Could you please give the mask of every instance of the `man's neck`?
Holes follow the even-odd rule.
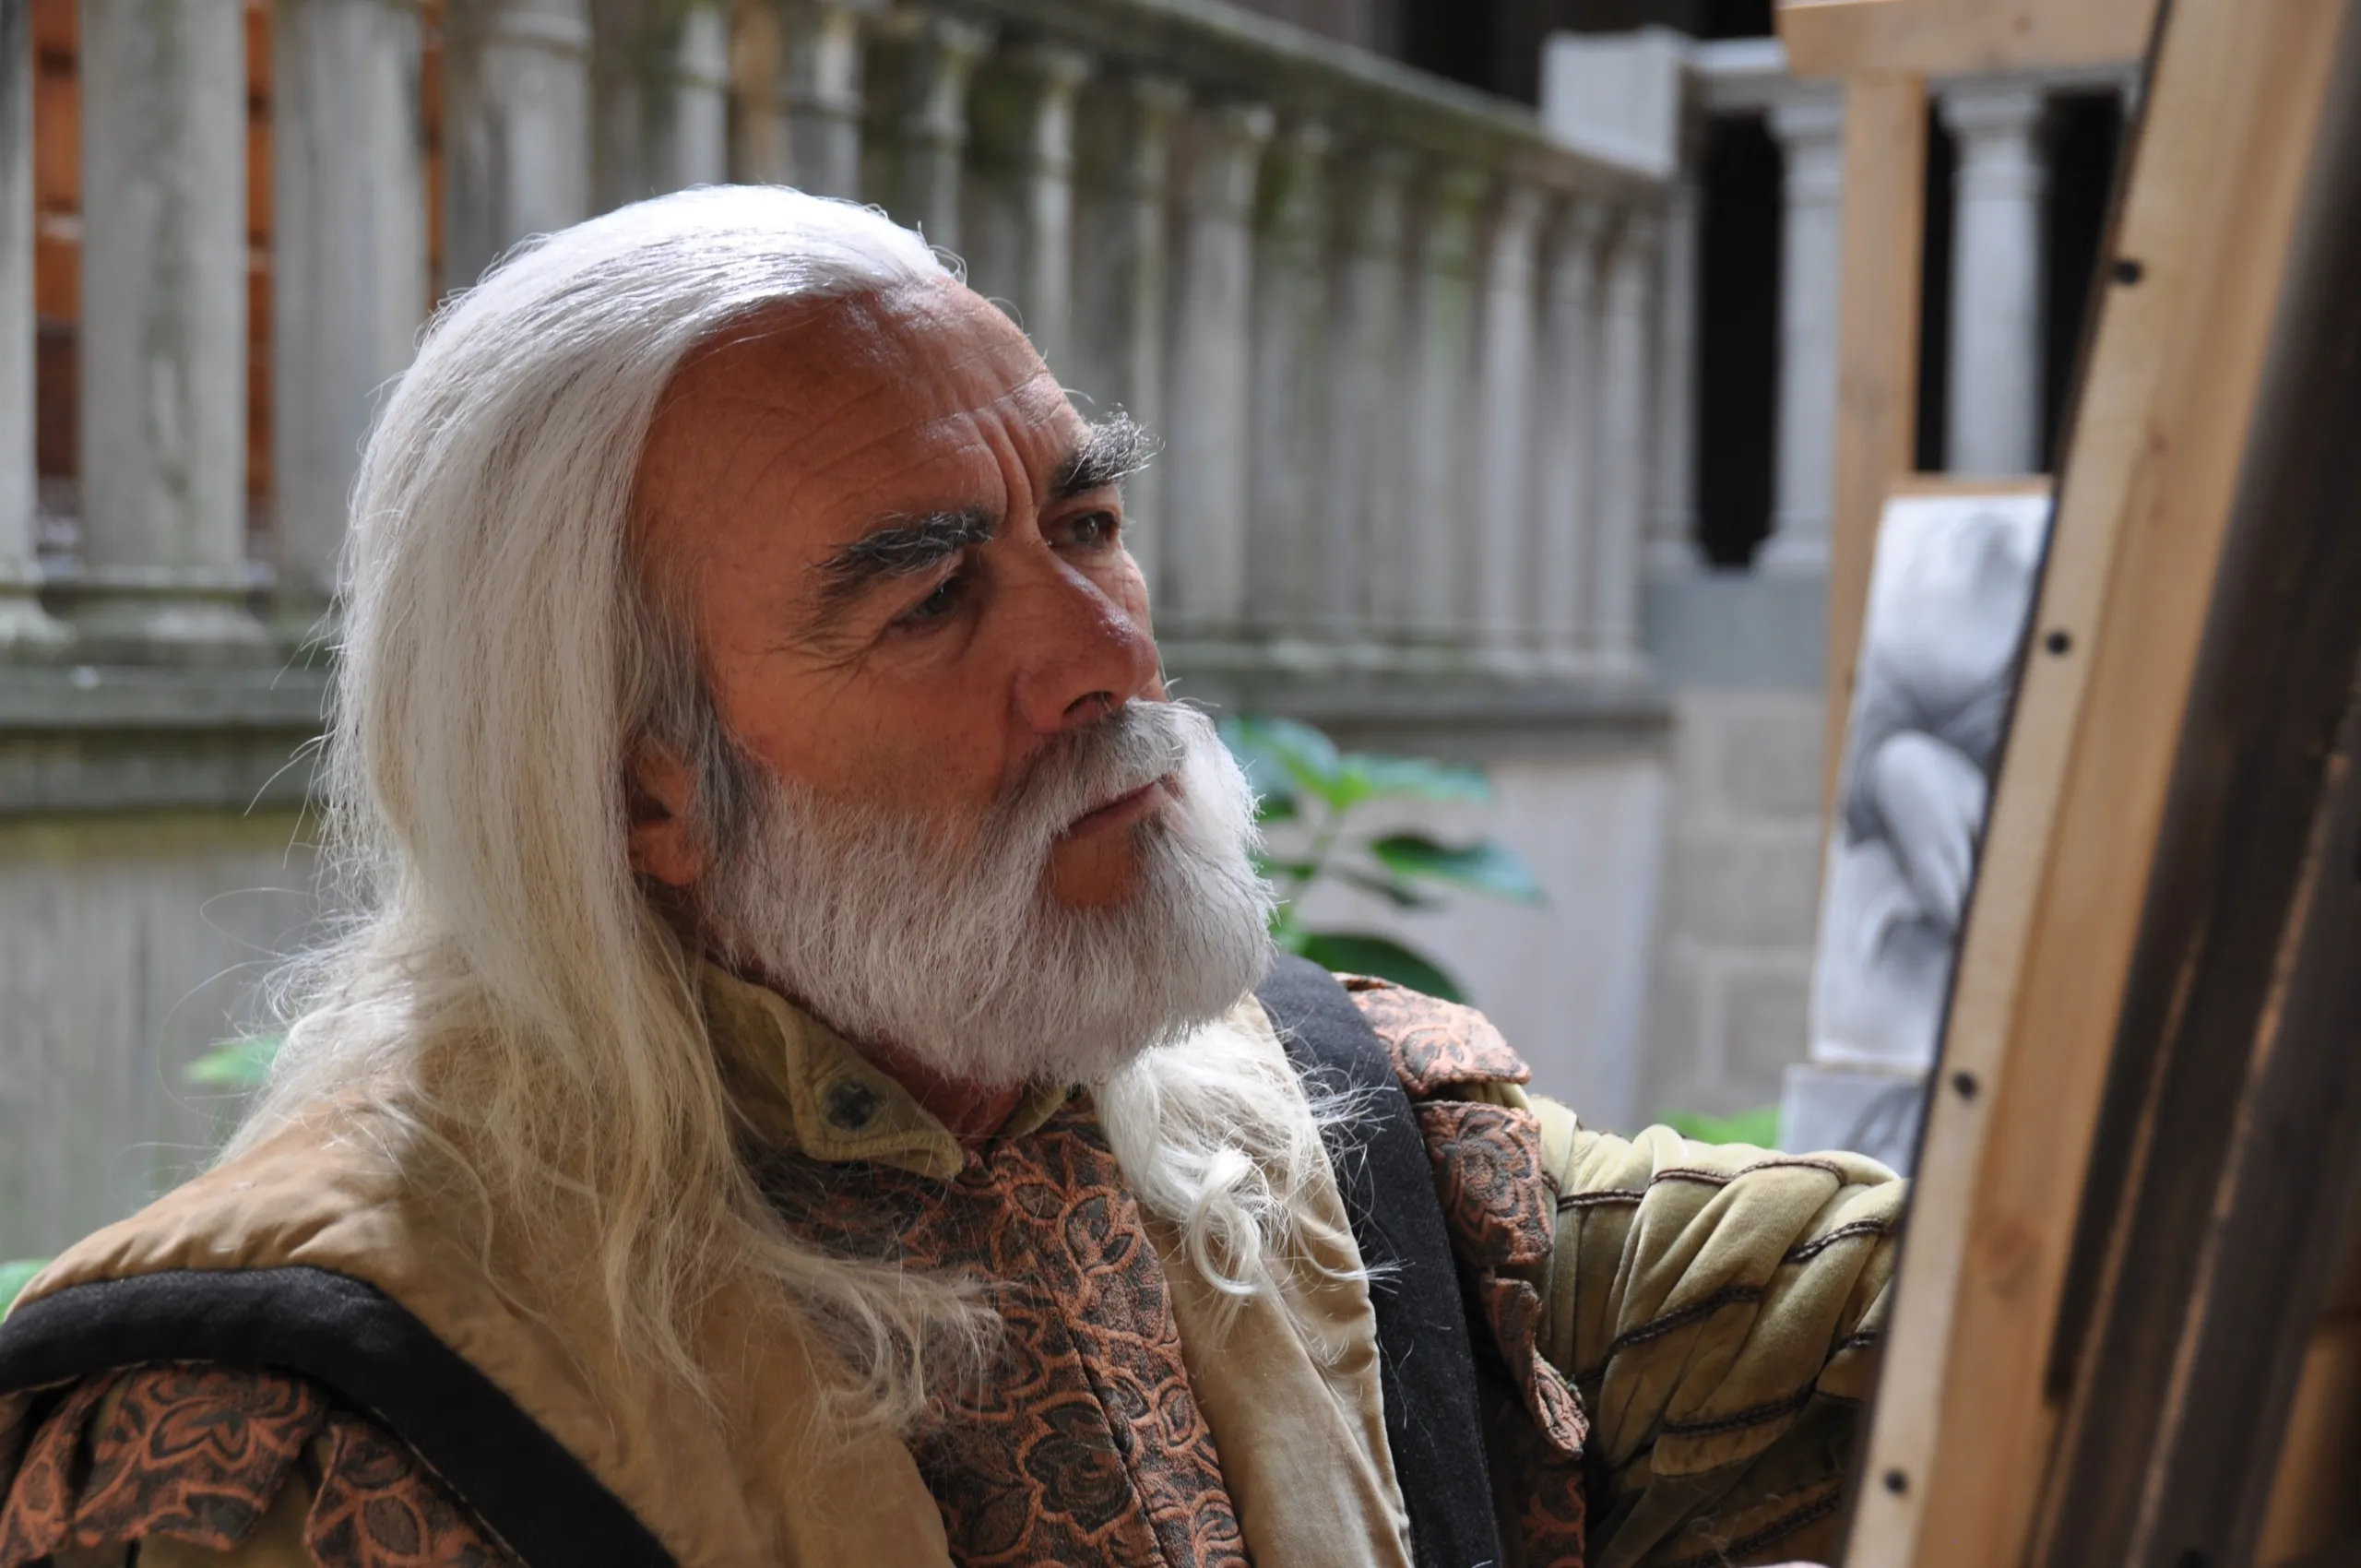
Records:
[[[996,1135],[1029,1093],[1026,1086],[989,1087],[942,1075],[902,1050],[886,1045],[863,1043],[854,1046],[862,1056],[902,1086],[919,1104],[944,1126],[966,1149],[973,1150]],[[791,990],[753,968],[738,970],[740,978],[774,991],[815,1017],[819,1015]]]
[[[1025,1086],[990,1087],[945,1077],[896,1048],[872,1045],[860,1048],[869,1061],[901,1085],[915,1100],[951,1132],[964,1148],[972,1149],[993,1138],[1029,1093]]]

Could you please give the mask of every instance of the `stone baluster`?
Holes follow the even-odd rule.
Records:
[[[447,291],[471,286],[492,262],[518,241],[577,222],[590,214],[590,30],[586,0],[470,0],[450,6],[445,24],[445,103],[444,131],[445,238],[442,286]]]
[[[86,642],[127,656],[176,647],[261,645],[264,631],[243,605],[252,585],[246,562],[245,449],[247,303],[245,208],[246,94],[242,6],[233,0],[84,0],[80,39],[82,248],[80,494],[84,584],[76,615]]]
[[[1647,567],[1651,576],[1677,576],[1698,569],[1704,562],[1698,543],[1695,474],[1697,316],[1699,302],[1698,254],[1702,201],[1694,156],[1683,158],[1681,169],[1667,191],[1664,220],[1661,281],[1656,299],[1655,350],[1657,394],[1655,415],[1655,468],[1650,485]]]
[[[1092,236],[1094,261],[1073,273],[1075,328],[1065,351],[1073,369],[1059,372],[1093,418],[1121,408],[1152,433],[1161,435],[1165,424],[1172,127],[1186,102],[1186,88],[1169,77],[1123,77],[1084,100],[1085,128],[1080,137],[1083,232]],[[1160,462],[1126,482],[1126,526],[1131,550],[1153,586],[1157,578],[1164,465]]]
[[[696,0],[685,6],[650,6],[646,0],[596,0],[597,124],[594,168],[597,204],[603,209],[690,186],[721,182],[728,174],[728,19],[720,0]]]
[[[1766,571],[1811,575],[1827,571],[1833,493],[1838,372],[1838,318],[1840,290],[1843,105],[1840,89],[1801,89],[1774,106],[1769,122],[1785,155],[1775,486],[1772,530],[1758,561]]]
[[[1596,473],[1603,400],[1599,394],[1599,279],[1602,244],[1608,231],[1608,209],[1597,197],[1577,196],[1561,204],[1549,239],[1543,339],[1545,352],[1535,517],[1538,534],[1535,582],[1544,652],[1552,669],[1570,673],[1583,665],[1594,645],[1589,541],[1596,524]]]
[[[1945,467],[1955,472],[1995,476],[2031,472],[2038,460],[2041,404],[2044,200],[2048,178],[2039,136],[2047,101],[2038,87],[2019,82],[1952,87],[1941,94],[1940,113],[1958,143],[1954,183]]]
[[[301,636],[330,601],[360,449],[381,389],[408,364],[429,295],[422,129],[418,91],[421,23],[415,0],[279,0],[275,21],[273,116],[273,505],[278,618],[284,632]]]
[[[1502,189],[1492,218],[1484,270],[1484,299],[1479,356],[1473,549],[1480,638],[1495,658],[1515,659],[1533,647],[1534,501],[1536,369],[1535,351],[1541,197],[1531,186],[1512,183]]]
[[[1652,300],[1659,260],[1662,220],[1650,210],[1626,212],[1606,259],[1601,286],[1598,395],[1602,399],[1596,519],[1593,536],[1592,576],[1595,648],[1604,671],[1634,671],[1640,664],[1640,593],[1649,452]]]
[[[864,187],[879,193],[896,221],[918,227],[931,244],[955,252],[961,250],[962,172],[969,135],[968,89],[978,64],[992,42],[992,30],[982,25],[931,12],[898,15],[896,30],[874,53],[871,98],[880,135],[864,147]]]
[[[1337,641],[1365,647],[1375,625],[1398,625],[1407,619],[1409,572],[1404,564],[1410,517],[1401,481],[1408,412],[1405,398],[1407,304],[1406,196],[1413,169],[1408,155],[1394,146],[1368,148],[1346,170],[1338,215],[1342,251],[1328,366],[1330,379],[1322,557],[1332,565],[1323,581],[1325,611]]]
[[[44,613],[36,599],[40,579],[36,554],[35,356],[36,313],[33,288],[35,200],[32,169],[32,55],[29,2],[7,0],[0,6],[0,657],[11,648],[42,647],[64,639],[65,629]]]
[[[866,19],[880,8],[878,0],[780,0],[777,72],[777,124],[783,138],[777,156],[779,178],[814,195],[856,198],[861,190],[864,37]]]
[[[1323,556],[1315,506],[1325,420],[1325,166],[1333,139],[1325,125],[1300,120],[1277,137],[1264,166],[1256,216],[1262,237],[1254,275],[1252,430],[1248,615],[1260,631],[1298,639],[1314,636],[1323,577],[1357,569],[1349,555]]]
[[[1032,43],[998,54],[978,79],[970,113],[975,145],[962,219],[971,284],[991,297],[1006,299],[1043,358],[1062,378],[1070,374],[1074,224],[1074,160],[1075,97],[1091,68],[1090,57],[1072,49]]]
[[[1183,182],[1165,486],[1167,529],[1161,564],[1166,612],[1185,636],[1229,636],[1238,630],[1245,606],[1252,409],[1250,340],[1253,236],[1251,220],[1261,157],[1274,129],[1274,113],[1260,104],[1231,103],[1209,109],[1193,118]]]
[[[1425,183],[1415,258],[1416,321],[1412,364],[1409,513],[1400,564],[1409,573],[1406,634],[1418,642],[1449,643],[1461,637],[1476,616],[1475,576],[1468,569],[1469,530],[1460,524],[1470,509],[1469,435],[1475,364],[1476,226],[1489,180],[1481,169],[1450,164],[1433,172]]]

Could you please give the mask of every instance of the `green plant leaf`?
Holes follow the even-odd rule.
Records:
[[[244,1090],[261,1086],[267,1079],[273,1062],[283,1042],[283,1037],[258,1037],[229,1042],[192,1063],[184,1072],[184,1080],[194,1085]]]
[[[1257,790],[1255,796],[1255,819],[1258,826],[1267,826],[1293,821],[1299,816],[1298,802],[1293,794],[1285,792],[1266,792]]]
[[[1436,881],[1503,898],[1536,905],[1546,902],[1546,895],[1529,867],[1512,850],[1489,838],[1462,847],[1450,847],[1418,833],[1399,833],[1374,840],[1367,848],[1381,863],[1395,875]]]
[[[1777,1147],[1779,1110],[1775,1105],[1760,1107],[1724,1116],[1697,1112],[1664,1111],[1660,1119],[1683,1137],[1703,1143],[1745,1145],[1766,1149]]]
[[[1371,873],[1350,867],[1339,867],[1335,873],[1341,879],[1387,899],[1396,907],[1406,909],[1423,909],[1440,908],[1443,901],[1396,876]]]
[[[1368,798],[1410,798],[1441,802],[1482,802],[1490,800],[1489,781],[1478,768],[1461,765],[1450,765],[1421,759],[1350,753],[1344,760],[1347,769],[1358,775]]]
[[[1284,813],[1265,820],[1283,820],[1298,812],[1298,792],[1308,791],[1332,803],[1339,768],[1339,756],[1332,742],[1316,729],[1295,720],[1255,716],[1225,717],[1218,725],[1219,731],[1268,811]]]
[[[1250,850],[1250,861],[1258,874],[1267,880],[1275,881],[1283,879],[1307,880],[1311,878],[1317,868],[1311,861],[1277,859],[1262,850]]]
[[[1332,971],[1370,975],[1389,980],[1446,1001],[1465,1002],[1465,992],[1451,976],[1430,960],[1387,937],[1370,933],[1325,932],[1309,934],[1298,952]]]
[[[17,1297],[30,1281],[49,1263],[49,1259],[19,1259],[0,1262],[0,1316],[5,1316]]]

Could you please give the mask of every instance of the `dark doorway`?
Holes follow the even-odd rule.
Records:
[[[1744,567],[1769,531],[1772,510],[1781,283],[1782,156],[1761,115],[1711,120],[1705,128],[1701,168],[1701,216],[1698,318],[1696,487],[1700,547],[1714,567]]]
[[[2048,243],[2047,261],[2041,466],[2054,472],[2058,432],[2072,382],[2092,296],[2124,125],[2118,96],[2110,93],[2059,95],[2050,103],[2050,172],[2046,217]]]
[[[1942,124],[1937,106],[1930,101],[1928,112],[1917,391],[1913,448],[1915,468],[1923,472],[1943,471],[1947,463],[1948,383],[1952,274],[1953,198],[1957,158],[1956,143]]]

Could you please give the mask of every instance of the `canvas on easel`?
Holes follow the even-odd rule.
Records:
[[[1996,487],[1969,481],[1913,485],[1889,501],[1880,523],[1824,861],[1810,998],[1809,1060],[1788,1070],[1782,1104],[1782,1147],[1849,1147],[1906,1170],[1914,1156],[1925,1076],[1932,1068],[2047,526],[2048,489],[2039,481]]]

